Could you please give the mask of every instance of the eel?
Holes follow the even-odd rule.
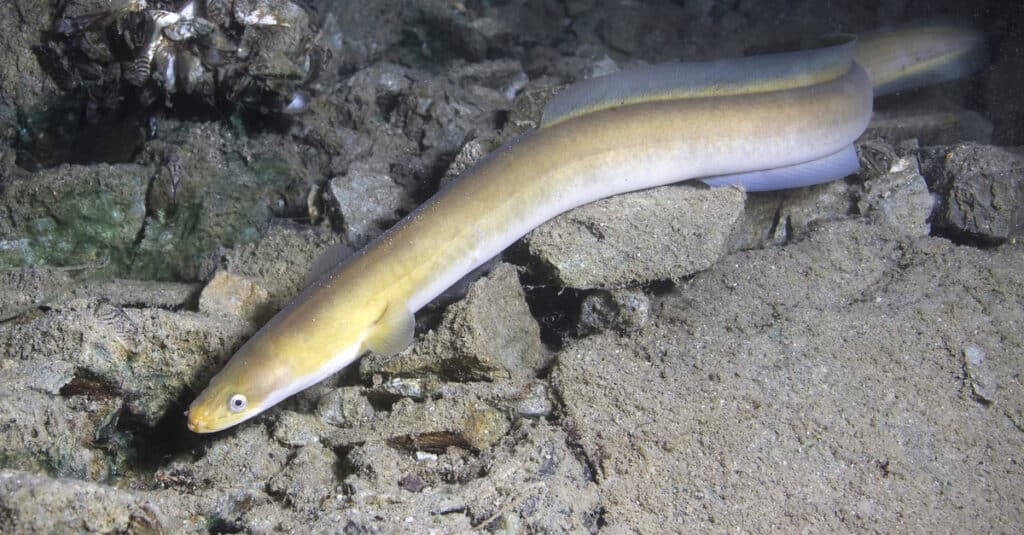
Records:
[[[984,38],[978,31],[954,26],[920,26],[838,42],[815,49],[696,63],[674,63],[627,70],[574,84],[548,102],[539,126],[520,135],[489,154],[378,238],[314,281],[240,348],[187,409],[187,428],[200,434],[219,431],[254,417],[288,397],[336,373],[368,351],[395,355],[414,340],[414,313],[474,269],[547,220],[570,209],[612,195],[698,178],[712,185],[736,184],[751,190],[783,189],[833,180],[855,172],[859,164],[852,144],[869,124],[874,96],[961,76],[980,67],[984,60]]]

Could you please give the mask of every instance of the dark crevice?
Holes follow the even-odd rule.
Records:
[[[553,351],[560,351],[564,346],[566,340],[579,337],[578,326],[582,301],[586,297],[587,292],[579,290],[557,286],[540,284],[531,284],[526,281],[523,285],[527,304],[532,316],[536,319],[540,327],[542,343]],[[529,278],[521,274],[520,279]]]
[[[154,473],[169,459],[186,454],[193,460],[200,458],[203,447],[208,441],[201,435],[187,431],[185,409],[194,395],[191,391],[185,391],[156,424],[150,427],[129,414],[122,418],[121,429],[130,432],[133,437],[136,459],[134,468],[143,473]],[[237,432],[237,427],[218,434],[222,437]]]
[[[105,399],[116,397],[120,395],[120,389],[102,377],[84,368],[76,368],[74,375],[70,381],[60,388],[59,394],[66,397],[83,396]]]
[[[245,525],[236,520],[231,520],[220,517],[216,517],[209,522],[208,533],[212,535],[244,533],[245,529]]]

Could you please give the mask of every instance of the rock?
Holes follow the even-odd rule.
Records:
[[[184,123],[169,119],[160,123],[160,137],[147,143],[140,158],[156,168],[146,195],[147,219],[142,236],[132,236],[137,242],[132,272],[148,278],[199,280],[210,277],[208,258],[220,250],[254,241],[262,235],[271,219],[308,217],[307,196],[328,165],[328,157],[315,150],[293,143],[284,143],[279,133],[264,133],[243,138],[235,135],[223,122]]]
[[[282,497],[300,511],[316,512],[325,500],[334,500],[337,483],[334,472],[338,460],[333,451],[317,443],[312,443],[298,449],[289,459],[288,463],[282,471],[272,477],[267,483],[267,492],[275,496]]]
[[[28,117],[36,118],[50,100],[60,95],[58,88],[52,79],[44,73],[42,63],[36,54],[25,52],[40,49],[40,36],[50,31],[54,15],[54,6],[48,3],[22,2],[5,2],[0,5],[0,73],[0,134],[6,146],[14,144],[18,128],[24,128]]]
[[[915,236],[929,235],[931,228],[929,222],[933,209],[934,199],[919,169],[916,157],[902,157],[894,162],[888,173],[865,181],[857,205],[860,213],[894,226],[908,235]]]
[[[678,50],[683,46],[684,36],[674,32],[654,30],[648,23],[637,24],[640,20],[646,18],[642,12],[629,5],[606,3],[598,9],[591,10],[590,14],[601,41],[611,49],[628,57],[653,58],[661,57],[668,50]],[[666,3],[659,6],[659,18],[673,18],[677,20],[689,20],[691,16],[682,4]]]
[[[206,314],[217,314],[234,316],[254,324],[258,325],[269,319],[271,312],[268,292],[256,282],[249,278],[224,271],[218,271],[200,294],[199,303],[199,312]]]
[[[37,307],[61,300],[77,285],[67,270],[40,266],[9,270],[0,270],[0,321],[6,320],[26,312]]]
[[[4,194],[0,200],[0,268],[42,264],[85,267],[109,264],[123,269],[131,257],[146,215],[146,190],[153,168],[132,164],[79,166],[66,165],[4,182]]]
[[[744,193],[736,188],[701,189],[687,186],[667,186],[608,198],[574,209],[551,220],[529,233],[524,239],[525,247],[556,284],[579,289],[617,287],[642,282],[684,277],[709,267],[728,249],[733,231],[743,211]]]
[[[597,1],[595,0],[568,0],[566,3],[566,7],[570,16],[575,16],[595,8]]]
[[[306,227],[286,223],[271,225],[263,237],[254,242],[238,246],[226,254],[225,268],[233,274],[251,279],[259,286],[266,289],[272,304],[271,309],[281,309],[309,284],[310,274],[316,259],[333,246],[336,239],[327,229]]]
[[[98,299],[117,306],[169,308],[167,310],[179,310],[194,302],[200,288],[198,284],[151,281],[139,281],[123,279],[106,280],[101,277],[102,266],[82,266],[78,269],[49,268],[45,266],[0,272],[0,321],[24,314],[40,306],[57,307],[71,299]]]
[[[543,115],[543,109],[549,100],[555,96],[563,87],[543,80],[536,83],[531,83],[517,96],[509,113],[508,126],[512,134],[518,134],[530,128],[536,127],[541,122]]]
[[[77,288],[73,295],[79,298],[94,296],[116,306],[139,308],[139,306],[172,310],[179,310],[194,306],[196,299],[202,288],[201,284],[181,282],[149,281],[126,279],[87,281]]]
[[[417,403],[407,399],[399,400],[392,408],[391,415],[377,428],[387,433],[389,445],[412,451],[444,452],[451,447],[481,451],[486,449],[508,432],[510,425],[502,413],[486,404],[467,396],[459,399],[442,399]]]
[[[360,132],[368,132],[373,135],[386,128],[396,104],[409,91],[414,79],[418,78],[415,72],[404,67],[390,63],[380,63],[357,71],[344,82],[344,100],[342,104],[351,127]]]
[[[975,239],[990,243],[1001,243],[1024,230],[1024,151],[974,144],[962,144],[946,149],[932,166],[938,167],[938,175],[934,188],[942,197],[936,209],[933,224],[941,233],[954,237]]]
[[[328,192],[339,214],[346,241],[354,247],[358,248],[363,246],[399,220],[401,215],[413,209],[415,204],[404,188],[397,184],[388,173],[371,167],[364,163],[356,163],[349,167],[348,173],[344,176],[331,179],[328,185]]]
[[[430,528],[439,532],[455,532],[518,526],[523,532],[552,533],[597,530],[601,506],[596,487],[588,478],[588,469],[573,452],[563,430],[540,421],[517,427],[501,446],[477,457],[456,455],[452,453],[409,455],[401,451],[375,444],[356,445],[345,460],[350,471],[345,479],[345,486],[351,490],[351,498],[342,515],[353,525],[368,531],[384,530],[385,526],[398,526],[398,530]]]
[[[474,283],[465,299],[450,306],[445,312],[437,330],[427,333],[408,350],[390,358],[372,354],[365,356],[360,362],[360,374],[364,377],[380,374],[392,376],[414,376],[428,373],[461,381],[504,378],[529,379],[544,364],[538,324],[530,314],[515,268],[507,264],[501,264],[488,275]]]
[[[1017,520],[1015,470],[1022,434],[1017,430],[1024,392],[1014,380],[999,385],[998,404],[982,409],[972,398],[970,377],[965,378],[969,350],[956,341],[968,340],[986,353],[981,360],[995,378],[1010,377],[1021,364],[1020,302],[1024,280],[1020,244],[987,249],[957,246],[944,239],[906,236],[889,226],[847,219],[816,225],[804,238],[788,245],[733,254],[673,290],[653,297],[648,326],[626,336],[608,331],[570,342],[557,356],[550,376],[563,423],[595,471],[605,531],[695,531],[719,529],[723,518],[759,530],[790,521],[793,510],[818,527],[848,525],[845,521],[819,512],[846,510],[863,526],[906,520],[925,531],[937,526],[975,526],[980,508],[997,524],[1013,524]],[[969,484],[954,497],[930,486],[938,474]],[[935,508],[934,500],[951,504],[964,496],[975,496],[973,510]],[[850,479],[865,485],[851,495]],[[738,512],[735,499],[751,506]]]
[[[99,265],[108,267],[108,273],[129,277],[196,280],[209,275],[201,272],[209,255],[219,248],[254,240],[272,216],[288,216],[294,210],[306,211],[306,197],[319,160],[300,154],[295,145],[281,145],[275,135],[240,141],[214,122],[186,128],[170,119],[161,124],[161,137],[148,143],[139,159],[148,165],[129,164],[57,167],[5,181],[5,194],[0,209],[0,267],[42,264],[85,267]]]
[[[332,433],[330,427],[315,414],[304,414],[284,409],[280,414],[274,427],[273,435],[275,440],[287,446],[304,446],[322,441]],[[342,438],[334,443],[345,443],[346,438]]]
[[[7,533],[104,533],[161,534],[170,529],[159,507],[151,501],[126,491],[89,482],[49,478],[16,470],[0,470],[0,531]]]
[[[97,431],[103,420],[119,409],[122,401],[114,396],[89,400],[80,398],[77,403],[49,392],[59,391],[74,379],[74,369],[65,362],[52,362],[50,369],[39,370],[42,366],[26,366],[3,361],[0,377],[0,410],[4,416],[0,432],[0,454],[4,467],[53,476],[104,482],[122,467],[113,454],[109,456],[96,447]],[[0,512],[0,529],[12,533],[2,525],[4,516]],[[0,503],[4,499],[0,491]]]
[[[222,489],[235,489],[261,493],[264,486],[269,479],[280,472],[289,460],[289,450],[274,441],[262,425],[250,425],[239,428],[237,432],[210,443],[205,449],[199,459],[187,467],[189,476],[196,481],[202,481],[206,487]]]
[[[525,75],[518,61],[493,60],[478,64],[453,67],[445,77],[429,78],[419,81],[399,98],[390,113],[390,124],[401,129],[411,139],[417,141],[418,149],[428,155],[444,155],[446,160],[469,139],[490,134],[502,125],[505,114],[512,106],[512,99],[525,82]]]
[[[402,41],[402,24],[381,24],[380,21],[391,19],[395,14],[404,13],[402,0],[388,0],[379,2],[369,3],[353,1],[335,2],[324,5],[325,12],[323,27],[325,43],[334,55],[334,59],[345,73],[349,73],[379,59]]]
[[[423,27],[420,37],[423,52],[429,56],[450,57],[462,58],[471,62],[479,62],[486,59],[487,43],[485,35],[466,15],[464,10],[451,9],[450,4],[443,2],[427,1],[419,3]]]
[[[171,407],[176,407],[183,392],[195,383],[197,375],[209,377],[244,336],[252,331],[252,326],[244,321],[225,316],[209,316],[186,312],[175,313],[158,309],[124,308],[102,301],[73,300],[62,306],[25,322],[0,324],[0,346],[7,358],[33,363],[64,361],[74,367],[78,393],[103,398],[124,398],[126,409],[140,422],[153,426],[163,418]]]
[[[814,186],[770,192],[748,193],[742,220],[738,225],[730,249],[734,251],[759,248],[771,245],[783,245],[806,234],[815,224],[844,217],[849,210],[851,195],[848,185],[842,179]]]
[[[475,63],[471,63],[455,66],[445,75],[450,78],[460,87],[468,88],[472,94],[479,98],[490,99],[495,108],[507,109],[529,80],[519,61],[512,59],[496,59]]]
[[[474,525],[491,529],[518,529],[530,533],[598,532],[603,506],[597,486],[589,478],[590,470],[573,451],[564,430],[552,428],[544,422],[526,423],[513,432],[508,448],[488,453],[483,460],[487,467],[488,478],[480,478],[469,481],[463,494]]]

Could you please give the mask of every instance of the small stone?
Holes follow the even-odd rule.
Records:
[[[449,183],[474,165],[475,163],[500,146],[500,144],[496,138],[486,137],[488,138],[476,138],[464,144],[453,160],[445,174],[440,181],[440,187],[444,187]]]
[[[415,457],[417,462],[436,462],[438,459],[438,455],[433,453],[421,451],[415,452]]]
[[[408,491],[416,494],[426,487],[426,483],[420,477],[415,474],[407,474],[399,480],[399,486]]]
[[[472,447],[481,452],[509,432],[510,424],[501,412],[487,405],[478,404],[471,407],[462,425],[461,437]]]
[[[379,393],[418,400],[424,399],[425,395],[424,381],[418,378],[409,378],[395,377],[377,386],[374,390],[375,393]]]
[[[365,396],[361,387],[342,387],[330,391],[319,399],[316,413],[324,423],[340,427],[351,427],[372,420],[376,413],[372,406]]]
[[[553,409],[553,405],[548,395],[548,391],[545,383],[537,383],[531,389],[529,394],[520,400],[516,406],[516,412],[521,416],[529,418],[533,418],[542,417],[550,415]]]
[[[998,385],[994,376],[987,364],[985,350],[975,345],[971,344],[964,347],[963,351],[965,372],[976,398],[984,404],[994,403]]]
[[[268,317],[269,296],[267,290],[251,279],[224,271],[218,271],[200,294],[199,305],[200,312],[208,314],[230,315],[244,319],[252,323],[260,323]]]
[[[650,303],[648,297],[641,291],[634,289],[623,289],[621,290],[599,291],[585,297],[581,305],[580,325],[583,330],[593,332],[608,329],[613,329],[624,333],[634,331],[646,323],[650,312]]]

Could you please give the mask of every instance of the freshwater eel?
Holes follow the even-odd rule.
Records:
[[[854,172],[859,167],[852,143],[867,128],[874,96],[964,75],[983,64],[983,37],[975,31],[951,26],[924,26],[875,34],[817,49],[698,63],[677,63],[632,69],[575,84],[558,95],[546,106],[541,123],[488,155],[373,242],[319,278],[248,340],[194,401],[187,412],[189,429],[198,433],[216,432],[245,421],[342,369],[368,351],[394,355],[411,344],[414,337],[414,313],[468,273],[547,220],[570,209],[609,196],[691,179],[702,179],[713,185],[738,184],[750,190],[782,189],[833,180]]]

